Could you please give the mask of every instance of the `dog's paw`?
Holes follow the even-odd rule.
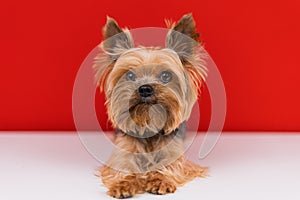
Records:
[[[146,187],[146,191],[153,194],[162,195],[169,193],[174,193],[176,190],[176,186],[172,183],[168,181],[165,180],[155,179],[148,182]]]
[[[131,183],[127,181],[123,181],[116,184],[109,189],[108,194],[109,195],[115,198],[122,199],[129,198],[133,196],[136,192],[137,191],[136,186]]]

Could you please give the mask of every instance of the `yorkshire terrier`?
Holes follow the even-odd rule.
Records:
[[[200,88],[206,78],[206,69],[204,65],[202,47],[196,28],[194,19],[191,14],[185,14],[176,24],[166,20],[168,31],[166,38],[166,47],[134,47],[134,42],[128,29],[121,29],[114,19],[108,17],[107,22],[103,29],[104,40],[100,45],[102,52],[95,59],[95,66],[97,70],[97,78],[101,91],[105,90],[106,100],[106,106],[109,119],[115,129],[114,150],[110,158],[104,166],[100,168],[99,173],[103,183],[108,189],[108,195],[117,198],[129,198],[136,194],[147,192],[160,195],[175,192],[176,188],[197,177],[204,177],[206,169],[186,160],[183,154],[184,144],[185,125],[199,94]]]

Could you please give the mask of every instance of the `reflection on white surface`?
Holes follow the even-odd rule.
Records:
[[[293,134],[283,133],[269,134],[224,133],[215,148],[207,158],[196,162],[210,168],[210,176],[204,179],[196,179],[177,190],[175,194],[160,196],[148,194],[136,195],[134,199],[168,199],[173,200],[192,199],[252,199],[300,199],[300,192],[299,188],[300,182],[300,134]],[[28,199],[32,200],[49,199],[95,200],[112,199],[105,194],[107,189],[101,185],[101,181],[94,175],[96,168],[100,165],[85,149],[81,144],[77,134],[61,132],[33,133],[23,133],[1,132],[0,137],[0,200]],[[201,143],[201,137],[186,154],[192,160],[198,159],[198,147]]]

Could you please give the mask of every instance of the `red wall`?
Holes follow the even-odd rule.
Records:
[[[193,0],[185,1],[181,0],[121,1],[109,1],[91,0],[79,1],[39,0],[17,1],[13,0],[1,2],[0,13],[1,26],[0,37],[1,52],[0,67],[0,130],[74,130],[72,115],[72,89],[77,70],[85,57],[102,39],[101,31],[106,19],[106,14],[116,18],[121,26],[127,26],[131,28],[151,26],[164,27],[164,18],[179,19],[183,13],[192,12],[208,51],[218,66],[225,84],[228,98],[228,109],[225,130],[300,130],[300,96],[299,92],[300,74],[300,0],[275,1],[263,0],[242,1],[238,0]],[[209,118],[209,100],[207,91],[204,90],[202,102],[203,111],[202,120],[202,127],[208,126]],[[98,111],[103,109],[103,97],[98,95]],[[107,123],[103,119],[102,126]]]

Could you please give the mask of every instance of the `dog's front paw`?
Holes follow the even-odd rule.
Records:
[[[154,179],[147,182],[146,191],[153,194],[162,195],[169,193],[174,193],[176,190],[176,186],[172,183],[166,180]]]
[[[126,181],[122,181],[114,185],[109,189],[108,194],[109,195],[115,198],[122,199],[129,198],[136,194],[137,190],[136,185],[131,183],[131,182]]]

